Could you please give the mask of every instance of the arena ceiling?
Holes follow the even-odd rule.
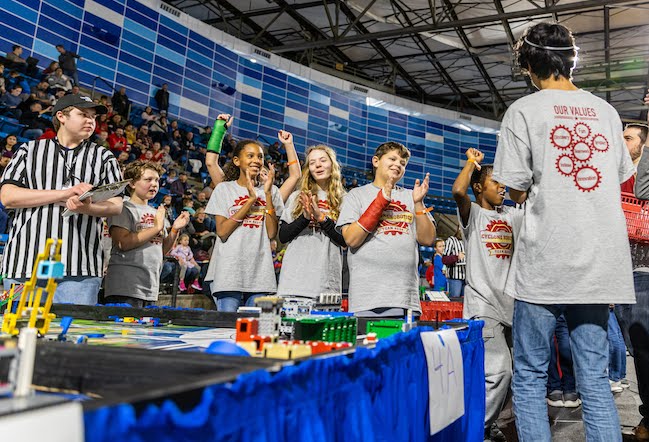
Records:
[[[164,0],[170,5],[204,22],[257,46],[319,70],[424,103],[499,120],[510,103],[530,92],[531,84],[512,64],[511,46],[529,25],[542,21],[555,20],[572,29],[581,48],[575,78],[578,85],[606,99],[628,120],[647,120],[642,101],[649,76],[649,1],[607,0],[257,0]]]

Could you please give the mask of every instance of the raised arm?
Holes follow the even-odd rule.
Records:
[[[423,202],[429,188],[429,174],[427,173],[423,181],[417,179],[413,190],[413,200],[415,208],[415,221],[417,229],[417,240],[419,244],[426,246],[431,246],[436,238],[436,228],[431,216],[429,213],[432,208],[427,210]]]
[[[272,163],[269,167],[268,177],[264,185],[266,205],[265,223],[268,237],[272,239],[276,237],[278,232],[278,218],[275,209],[272,196],[272,191],[275,175],[275,169]]]
[[[284,202],[286,202],[296,187],[301,177],[301,169],[295,146],[294,145],[292,133],[282,130],[280,130],[278,134],[278,139],[284,146],[286,150],[289,170],[289,175],[280,188],[280,193]]]
[[[454,182],[452,189],[452,194],[456,202],[463,226],[467,225],[469,219],[471,206],[471,200],[468,194],[468,190],[470,186],[471,177],[475,169],[480,167],[479,164],[484,160],[484,154],[480,151],[470,147],[466,152],[467,160],[464,167]]]
[[[232,125],[233,119],[229,114],[220,114],[215,121],[211,135],[207,145],[207,150],[205,162],[211,179],[211,187],[214,188],[224,179],[224,174],[222,169],[219,164],[219,157],[222,146],[222,142],[228,128]]]

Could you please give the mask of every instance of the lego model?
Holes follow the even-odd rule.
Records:
[[[255,299],[255,303],[256,307],[260,308],[258,331],[260,335],[267,336],[275,336],[279,335],[279,331],[281,318],[281,310],[284,302],[283,298],[275,296],[265,296]]]
[[[15,292],[16,286],[12,287],[9,296],[10,300],[7,304],[2,325],[2,332],[14,336],[18,334],[21,327],[35,328],[42,337],[49,331],[50,321],[56,317],[50,311],[57,285],[56,280],[63,278],[65,269],[60,253],[62,241],[50,238],[46,242],[45,248],[36,258],[31,276],[24,286],[17,301]],[[39,281],[47,281],[44,288],[36,286]],[[45,303],[41,306],[44,290],[46,294]]]

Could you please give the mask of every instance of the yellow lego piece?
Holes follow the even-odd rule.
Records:
[[[123,319],[123,323],[132,323],[137,322],[137,318],[133,317],[124,317]]]
[[[264,357],[288,360],[312,355],[311,346],[304,344],[293,344],[287,345],[279,343],[280,344],[274,344],[268,343],[264,345]]]

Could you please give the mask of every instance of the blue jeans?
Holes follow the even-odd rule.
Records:
[[[261,294],[255,293],[233,292],[222,291],[213,293],[213,297],[217,306],[217,311],[224,312],[236,312],[242,302],[248,307],[254,307],[254,300],[259,297],[268,295],[263,293]]]
[[[550,364],[548,371],[548,392],[559,390],[565,393],[575,393],[576,389],[571,348],[570,345],[570,338],[567,324],[563,314],[557,318],[555,333],[555,341],[554,339],[551,353]],[[558,372],[560,367],[561,373]]]
[[[447,279],[449,292],[449,297],[464,297],[464,291],[465,281],[460,279]]]
[[[633,355],[638,383],[638,390],[641,402],[639,412],[645,419],[649,419],[649,272],[634,272],[634,285],[636,297],[636,304],[626,305],[616,305],[615,310],[619,324],[626,338],[630,344],[629,348]]]
[[[80,277],[67,277],[58,281],[58,285],[54,295],[53,303],[70,303],[80,305],[95,305],[98,301],[98,294],[102,281],[101,277],[82,276]],[[26,279],[13,280],[15,279],[4,279],[4,284],[5,290],[9,290],[12,283],[25,283]]]
[[[616,382],[626,377],[626,348],[621,330],[613,310],[611,309],[609,314],[608,327],[609,357],[609,380]]]
[[[558,316],[564,314],[568,326],[577,387],[582,401],[583,417],[587,441],[615,442],[622,440],[618,414],[609,385],[607,373],[608,361],[608,342],[607,337],[608,305],[539,305],[515,300],[513,326],[514,358],[513,395],[518,437],[521,442],[536,441],[551,442],[551,436],[546,398],[547,373],[554,333]]]

